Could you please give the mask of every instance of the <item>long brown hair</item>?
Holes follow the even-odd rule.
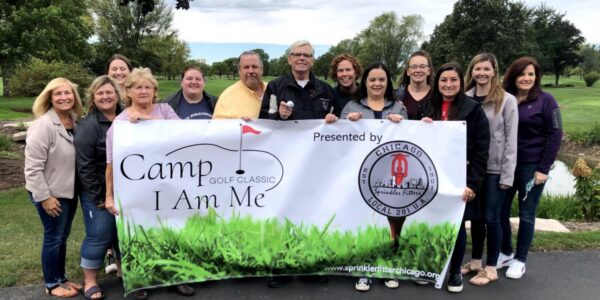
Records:
[[[516,79],[520,76],[529,65],[533,65],[536,77],[532,89],[528,92],[527,100],[533,99],[537,98],[537,94],[541,91],[541,80],[542,76],[541,69],[540,65],[534,57],[529,56],[525,56],[515,60],[509,67],[506,72],[504,76],[503,82],[503,86],[506,91],[516,97],[517,95]]]
[[[491,83],[490,91],[483,101],[483,105],[493,104],[495,114],[498,114],[502,106],[505,91],[503,89],[499,79],[499,70],[497,60],[493,54],[489,53],[482,53],[475,56],[471,61],[467,70],[465,79],[466,85],[466,92],[476,86],[476,82],[472,77],[472,73],[475,65],[479,63],[489,61],[491,64],[494,71],[494,76],[490,79]]]
[[[442,105],[444,98],[439,89],[439,81],[442,73],[446,71],[455,71],[459,77],[460,83],[460,88],[457,94],[454,98],[450,106],[448,113],[448,120],[456,120],[456,115],[465,101],[466,97],[464,90],[464,78],[462,70],[459,64],[454,62],[449,62],[441,66],[437,71],[432,89],[433,89],[430,105],[430,117],[434,120],[441,120],[442,116]]]

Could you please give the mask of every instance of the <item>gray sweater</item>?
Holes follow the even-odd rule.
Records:
[[[483,108],[489,123],[490,135],[490,139],[489,156],[487,166],[487,173],[500,175],[500,184],[511,186],[513,185],[517,154],[518,121],[519,117],[516,98],[512,95],[505,92],[502,104],[499,113],[495,114],[495,107],[493,103],[484,104]],[[473,97],[476,89],[474,88],[466,92],[467,96]]]
[[[360,112],[363,119],[374,119],[375,117],[373,110],[368,106],[366,97],[358,101],[351,101],[346,104],[341,113],[340,118],[344,119],[347,118],[348,114],[352,112]],[[388,115],[393,114],[397,114],[401,115],[404,119],[408,118],[407,114],[406,109],[402,103],[398,101],[392,101],[384,98],[384,107],[382,111],[382,118],[387,119]]]

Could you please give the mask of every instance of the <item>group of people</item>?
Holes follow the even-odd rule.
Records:
[[[218,98],[205,92],[205,76],[199,67],[186,67],[181,74],[181,90],[158,103],[158,83],[148,68],[133,68],[128,59],[120,55],[113,56],[107,63],[107,74],[97,77],[87,90],[87,115],[82,118],[84,108],[75,84],[64,78],[52,79],[35,100],[32,110],[36,118],[28,130],[25,153],[26,189],[39,214],[44,230],[42,266],[47,294],[58,297],[72,297],[82,293],[87,299],[101,299],[106,296],[96,280],[108,248],[119,259],[115,217],[119,213],[113,194],[113,120],[122,120],[134,123],[150,119],[242,119],[246,121],[259,118],[278,120],[322,119],[331,124],[340,118],[356,121],[363,119],[385,119],[396,123],[406,119],[428,121],[467,121],[467,182],[461,197],[466,207],[449,268],[448,291],[459,292],[463,289],[463,275],[476,274],[468,281],[475,285],[485,285],[499,278],[497,269],[507,266],[506,277],[517,279],[524,275],[527,255],[533,237],[536,208],[559,148],[562,133],[559,107],[552,96],[542,91],[540,66],[533,57],[521,57],[513,62],[500,82],[500,71],[494,54],[485,53],[474,56],[465,75],[457,63],[446,63],[435,71],[430,55],[424,51],[414,52],[405,63],[398,89],[393,89],[392,75],[386,65],[380,62],[371,63],[363,69],[356,58],[347,54],[338,55],[331,63],[330,74],[337,84],[334,88],[313,75],[314,49],[308,41],[300,40],[289,46],[287,57],[291,73],[266,83],[262,79],[263,68],[261,56],[249,50],[239,56],[239,81],[224,90]],[[81,247],[81,265],[84,275],[84,285],[70,280],[65,275],[66,243],[79,198],[81,203],[86,235]],[[520,222],[516,250],[513,254],[509,216],[513,199],[517,192]],[[393,248],[398,248],[401,231],[406,218],[388,218]],[[466,244],[466,231],[463,223],[470,219],[473,245],[471,259],[462,265]],[[292,277],[274,276],[269,279],[269,287],[279,287],[290,281]],[[358,278],[354,287],[360,291],[370,290],[371,278]],[[194,295],[194,289],[183,283],[172,288],[181,295]],[[395,278],[383,281],[388,288],[396,288],[400,285]],[[148,299],[147,289],[135,292],[137,299]],[[487,251],[485,267],[482,261],[484,244],[487,237]],[[313,276],[313,281],[326,282],[327,277]],[[117,275],[121,276],[121,267],[117,262]]]

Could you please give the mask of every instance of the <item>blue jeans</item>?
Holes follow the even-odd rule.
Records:
[[[51,288],[66,281],[65,268],[67,239],[70,233],[72,221],[76,212],[77,204],[76,199],[68,199],[58,198],[62,212],[59,216],[55,217],[48,215],[42,206],[41,202],[34,202],[31,192],[29,195],[30,199],[36,208],[42,223],[44,231],[43,242],[41,256],[42,268],[46,287]]]
[[[483,207],[483,219],[471,220],[472,254],[472,259],[482,259],[484,244],[487,234],[487,249],[486,266],[496,266],[500,250],[501,238],[502,231],[500,225],[500,213],[505,196],[505,190],[500,189],[500,175],[496,174],[486,174],[480,191],[478,196]]]
[[[501,252],[507,255],[513,253],[511,234],[511,229],[509,219],[513,199],[516,193],[518,193],[519,218],[520,220],[517,239],[517,244],[515,258],[522,262],[526,262],[528,252],[532,242],[534,234],[536,212],[545,184],[534,185],[528,193],[526,191],[526,185],[534,176],[537,164],[517,164],[515,172],[515,180],[512,188],[508,189],[502,206],[501,216],[502,239]],[[523,200],[527,193],[527,197],[525,201]]]
[[[81,257],[80,266],[85,269],[97,269],[101,268],[107,249],[113,247],[116,251],[117,237],[115,218],[109,211],[103,208],[99,208],[92,201],[89,194],[81,191],[80,196],[86,235],[81,246]]]

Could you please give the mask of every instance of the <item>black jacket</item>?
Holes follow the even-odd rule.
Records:
[[[165,98],[162,102],[164,103],[168,103],[179,116],[179,110],[180,102],[183,98],[182,92],[181,88],[178,92]],[[210,107],[211,109],[211,113],[213,113],[215,108],[216,103],[218,100],[218,98],[203,91],[203,99],[207,99]]]
[[[291,74],[283,76],[269,82],[263,97],[259,118],[266,119],[270,118],[280,120],[278,111],[273,115],[269,115],[270,96],[274,94],[277,98],[277,106],[282,101],[291,101],[295,104],[291,116],[286,120],[323,119],[331,110],[333,106],[335,112],[340,112],[343,107],[339,107],[335,101],[333,89],[325,82],[318,79],[311,73],[309,76],[309,81],[304,88],[298,85],[296,81]]]
[[[481,104],[469,97],[467,97],[458,110],[457,116],[453,121],[462,120],[466,121],[467,131],[467,186],[479,195],[480,188],[486,173],[489,153],[490,136],[488,120],[482,107]],[[465,211],[464,219],[468,220],[481,217],[481,206],[479,202],[480,197],[475,198],[477,199],[468,202]],[[433,115],[429,114],[430,118]]]
[[[94,107],[88,113],[79,123],[74,136],[74,144],[76,151],[76,167],[78,178],[80,182],[82,190],[90,195],[90,199],[97,205],[104,202],[105,196],[105,181],[106,159],[106,133],[113,122],[109,120]],[[122,111],[118,105],[116,115]]]

